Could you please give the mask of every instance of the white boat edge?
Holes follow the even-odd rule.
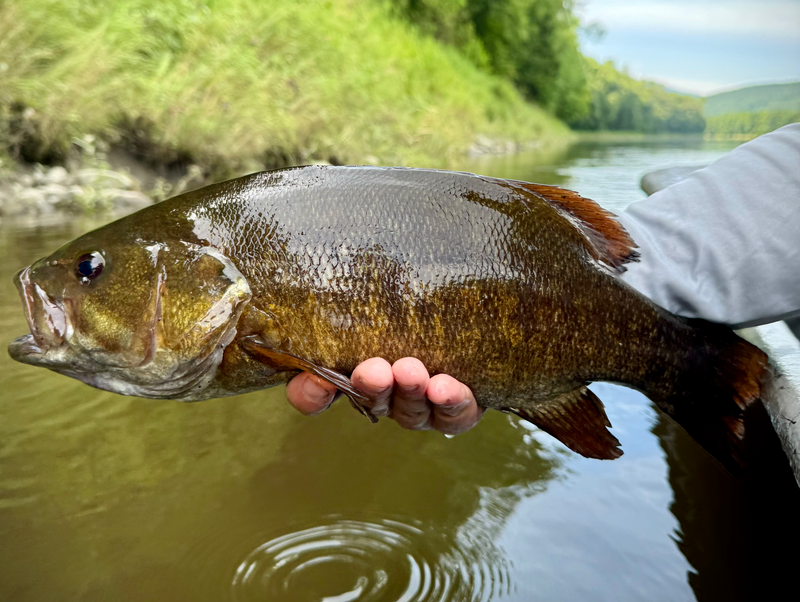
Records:
[[[766,386],[762,400],[795,476],[796,481],[800,486],[800,341],[794,335],[785,322],[777,322],[739,331],[740,335],[759,347],[769,356],[777,374]]]

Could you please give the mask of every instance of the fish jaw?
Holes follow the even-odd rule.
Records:
[[[34,365],[42,365],[41,359],[44,355],[41,348],[32,334],[27,334],[11,341],[8,348],[9,355],[16,361],[23,363]]]
[[[236,329],[232,327],[209,354],[190,367],[163,373],[152,363],[137,370],[122,370],[96,363],[85,354],[78,353],[65,344],[42,351],[32,334],[25,335],[14,340],[9,344],[8,351],[12,359],[26,364],[46,368],[82,382],[95,388],[123,395],[160,399],[174,399],[184,401],[198,401],[221,395],[212,386],[216,379],[219,366],[222,361],[224,350],[235,337]]]
[[[86,356],[76,352],[65,343],[57,346],[51,346],[43,349],[37,342],[33,334],[28,334],[11,341],[8,347],[8,352],[11,358],[18,362],[51,370],[85,382],[87,377],[101,367]]]
[[[33,339],[40,351],[44,351],[63,345],[71,332],[72,328],[68,313],[62,305],[37,284],[31,280],[31,265],[18,272],[14,280],[22,301],[25,316]]]

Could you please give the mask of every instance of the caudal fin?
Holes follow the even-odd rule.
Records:
[[[747,425],[763,416],[761,401],[762,388],[770,374],[768,360],[765,353],[737,335],[727,327],[702,320],[688,320],[698,333],[699,342],[692,351],[692,356],[686,370],[679,376],[674,390],[659,394],[647,393],[658,406],[671,417],[720,462],[731,470],[738,471],[747,461]]]

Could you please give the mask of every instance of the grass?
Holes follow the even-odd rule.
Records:
[[[520,142],[555,140],[570,135],[567,127],[521,97],[508,82],[481,71],[456,51],[418,33],[413,27],[397,19],[377,0],[310,0],[300,3],[287,0],[220,0],[196,1],[118,0],[112,3],[95,0],[6,0],[0,3],[0,145],[12,154],[35,160],[59,162],[75,138],[89,134],[132,149],[146,159],[166,163],[188,159],[219,175],[318,159],[334,162],[447,166],[460,159],[478,135]]]

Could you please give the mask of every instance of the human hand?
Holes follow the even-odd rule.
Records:
[[[477,403],[471,391],[467,386],[450,376],[441,374],[430,377],[422,361],[409,357],[398,360],[392,365],[382,358],[371,358],[358,365],[351,378],[352,384],[373,400],[370,409],[375,416],[387,416],[397,421],[401,427],[412,430],[422,430],[435,429],[445,434],[454,435],[467,431],[478,422],[484,411]],[[286,395],[290,402],[297,410],[306,415],[316,415],[329,407],[335,398],[336,390],[333,385],[310,373],[302,372],[287,384]]]

